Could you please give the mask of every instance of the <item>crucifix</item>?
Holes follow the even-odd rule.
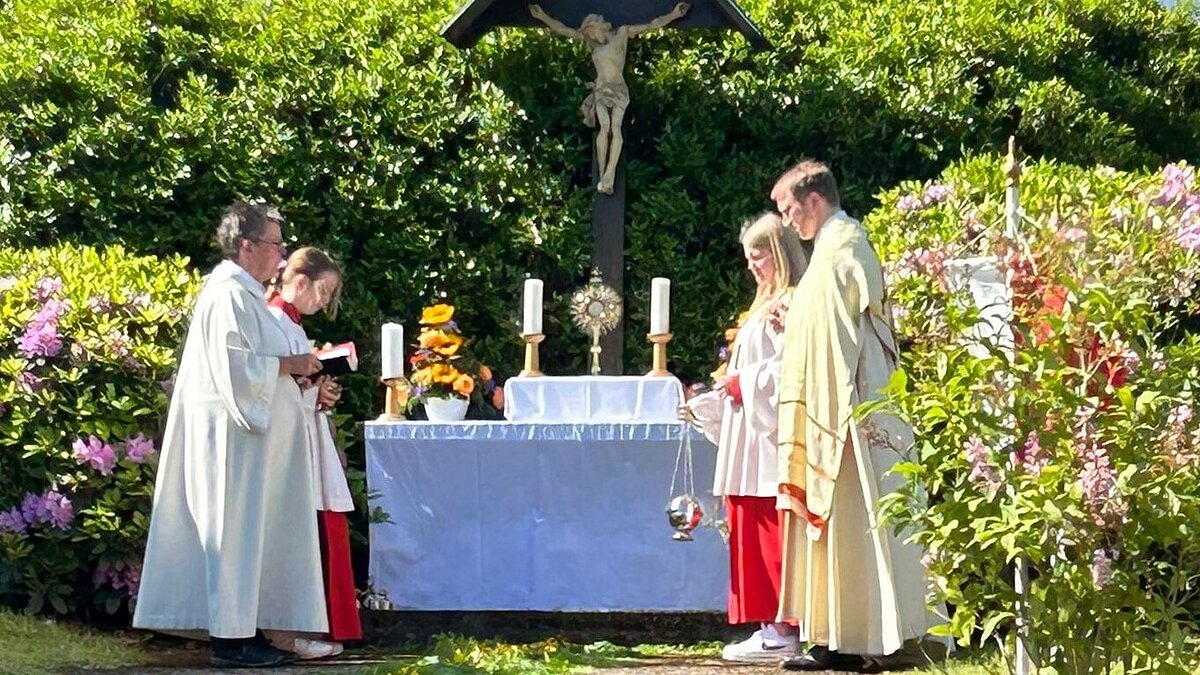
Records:
[[[691,0],[690,4],[671,0],[541,0],[542,5],[527,5],[528,0],[465,0],[441,34],[454,45],[468,49],[485,33],[497,26],[543,26],[560,35],[583,42],[589,47],[596,74],[581,108],[585,124],[596,129],[592,157],[593,181],[596,191],[591,217],[593,241],[591,267],[600,271],[607,285],[623,296],[625,204],[624,139],[622,127],[630,101],[629,91],[623,75],[628,39],[656,29],[701,28],[733,29],[741,33],[754,48],[763,49],[771,46],[733,0]],[[601,337],[601,371],[606,374],[620,374],[624,371],[622,358],[623,332],[621,324]]]
[[[685,15],[690,7],[689,3],[679,2],[670,13],[654,18],[646,24],[624,25],[615,28],[599,14],[587,14],[577,29],[572,29],[546,14],[538,4],[528,5],[531,15],[559,35],[585,43],[589,48],[596,71],[596,80],[589,85],[590,92],[581,105],[581,112],[587,127],[598,127],[595,146],[595,155],[599,176],[597,191],[607,195],[613,195],[615,175],[623,144],[622,125],[625,113],[630,101],[629,91],[623,76],[629,38],[662,28]]]

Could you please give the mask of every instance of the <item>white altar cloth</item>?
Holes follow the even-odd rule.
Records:
[[[509,378],[505,383],[505,418],[511,421],[548,423],[575,422],[603,423],[616,422],[670,423],[679,421],[678,410],[683,401],[683,391],[679,380],[672,376],[543,376],[528,378]]]
[[[385,590],[395,610],[653,611],[725,611],[728,585],[728,548],[713,528],[698,529],[695,542],[673,542],[665,511],[681,428],[680,424],[530,424],[472,421],[447,424],[419,422],[365,424],[368,487],[379,495],[370,504],[384,508],[392,522],[370,525],[370,574],[376,590]],[[698,496],[709,516],[715,503],[709,491],[716,448],[694,432],[692,436]]]

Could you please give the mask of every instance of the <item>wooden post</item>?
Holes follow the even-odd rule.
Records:
[[[600,271],[606,284],[620,296],[625,297],[623,280],[624,270],[625,186],[625,156],[629,150],[627,146],[619,158],[612,195],[607,195],[597,192],[594,197],[592,213],[592,226],[593,244],[591,266]],[[625,316],[614,329],[601,336],[600,345],[602,350],[600,358],[601,373],[607,375],[623,375],[623,328]],[[600,177],[594,154],[595,142],[593,141],[592,186],[596,186]],[[624,304],[627,312],[629,303]]]

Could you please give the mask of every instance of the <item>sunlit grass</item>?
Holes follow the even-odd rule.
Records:
[[[133,641],[75,626],[0,610],[0,673],[27,675],[57,671],[73,668],[101,669],[140,665],[148,662],[148,656]]]

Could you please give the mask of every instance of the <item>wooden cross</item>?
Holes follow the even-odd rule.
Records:
[[[588,41],[592,30],[604,27],[597,24],[598,16],[614,35],[634,33],[659,28],[711,28],[737,30],[757,49],[769,48],[769,43],[733,0],[692,0],[682,11],[675,0],[543,0],[533,10],[527,0],[466,0],[442,31],[444,37],[458,48],[470,48],[486,32],[498,26],[530,27],[547,26],[559,34]],[[591,264],[618,294],[624,295],[625,163],[620,153],[624,105],[628,103],[627,88],[622,99],[623,79],[619,86],[607,86],[612,79],[611,49],[594,45],[592,51],[598,78],[583,110],[594,110],[598,129],[592,163],[593,184],[597,189],[592,211],[593,250]],[[622,374],[623,328],[619,325],[602,337],[601,371],[606,374]],[[618,44],[621,68],[624,64],[623,44]],[[619,114],[611,114],[618,107]]]

